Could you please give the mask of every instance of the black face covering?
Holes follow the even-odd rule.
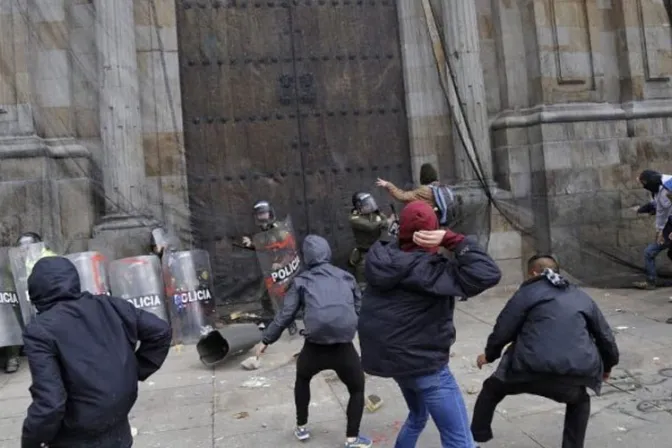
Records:
[[[639,178],[643,185],[643,187],[651,193],[652,197],[659,192],[660,188],[662,185],[662,176],[659,172],[651,170],[645,170],[640,174]]]

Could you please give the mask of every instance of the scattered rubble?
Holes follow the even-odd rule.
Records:
[[[260,359],[256,356],[252,356],[247,358],[241,362],[241,366],[246,370],[256,370],[260,368],[261,367],[261,363]]]

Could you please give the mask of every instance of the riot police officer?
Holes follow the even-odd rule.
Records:
[[[5,347],[5,354],[6,358],[5,371],[7,373],[13,373],[19,370],[20,363],[19,359],[21,348],[20,346],[16,346],[12,347]],[[40,235],[34,232],[24,232],[17,240],[16,245],[20,247],[42,242],[42,239]],[[25,264],[26,270],[26,275],[29,276],[33,267],[38,260],[26,260]],[[48,256],[57,256],[54,252],[45,247],[41,252],[40,258]]]
[[[168,234],[165,229],[159,227],[152,229],[151,235],[150,252],[160,258],[158,259],[162,259],[165,252],[174,252],[178,250],[178,241],[170,236]]]
[[[270,202],[264,200],[256,202],[253,206],[253,211],[256,224],[263,233],[264,238],[263,245],[268,246],[285,241],[288,235],[287,231],[281,228],[277,225],[275,212]],[[262,277],[260,288],[257,294],[260,298],[263,310],[263,318],[265,322],[269,322],[273,320],[275,313],[272,301],[267,287],[265,278]],[[260,250],[263,248],[257,248],[249,236],[242,237],[242,246],[255,250]],[[295,328],[292,327],[290,333],[294,332]]]
[[[21,247],[42,242],[43,241],[40,235],[34,232],[26,232],[21,235],[17,241],[17,246]],[[57,254],[45,246],[42,250],[38,258],[33,260],[26,260],[26,272],[27,276],[29,276],[34,266],[39,259],[52,256],[57,256]]]
[[[365,285],[364,273],[365,257],[370,247],[388,230],[390,225],[395,218],[392,216],[388,218],[379,210],[375,200],[371,194],[366,192],[355,192],[352,197],[352,201],[353,207],[350,218],[350,224],[354,235],[355,245],[350,256],[349,262],[354,271],[355,277],[361,288],[363,289]]]

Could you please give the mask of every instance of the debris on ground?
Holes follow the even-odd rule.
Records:
[[[261,317],[253,313],[244,312],[240,311],[242,312],[237,312],[231,313],[229,317],[231,321],[233,321],[243,319],[248,319],[252,320],[259,319]]]
[[[234,414],[234,418],[237,419],[243,419],[249,417],[249,413],[244,411],[242,412],[241,412]]]
[[[131,434],[134,439],[138,434],[138,429],[135,427],[131,427]]]
[[[338,376],[337,375],[334,371],[328,371],[323,374],[323,375],[326,382],[329,383],[338,382],[339,380]]]
[[[476,385],[472,385],[468,387],[466,391],[468,395],[476,395],[480,390],[480,386]]]
[[[260,359],[256,356],[252,356],[247,358],[241,362],[241,366],[246,370],[256,370],[260,368],[261,367],[261,363]]]
[[[254,376],[252,377],[251,377],[242,384],[241,387],[246,388],[263,388],[270,387],[270,385],[268,381],[265,377],[258,377]]]
[[[383,402],[383,400],[378,396],[374,394],[370,394],[372,395],[368,395],[365,399],[365,406],[368,411],[372,413],[376,411],[382,406]]]

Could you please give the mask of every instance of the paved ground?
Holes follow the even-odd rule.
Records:
[[[140,448],[281,447],[296,445],[290,433],[294,423],[293,384],[294,366],[290,356],[301,346],[300,338],[283,340],[269,349],[262,369],[254,373],[243,371],[236,361],[211,371],[199,363],[193,347],[186,347],[180,352],[173,350],[163,369],[142,386],[140,398],[132,413],[132,423],[138,430],[135,446]],[[662,290],[650,292],[590,290],[616,331],[622,354],[621,367],[614,372],[611,385],[606,387],[603,397],[593,400],[587,446],[636,448],[669,446],[672,432],[672,326],[663,322],[672,312],[672,305],[667,302],[672,290]],[[456,316],[458,338],[450,364],[464,391],[468,406],[472,407],[481,383],[493,368],[479,370],[474,367],[474,359],[481,350],[497,314],[511,291],[500,290],[458,305]],[[563,408],[545,399],[521,396],[504,400],[494,424],[497,440],[485,446],[525,448],[560,446]],[[344,409],[348,395],[343,386],[326,373],[314,381],[312,387],[311,424],[314,436],[308,445],[316,448],[341,446],[344,428]],[[376,441],[376,446],[392,448],[397,431],[405,417],[405,406],[394,384],[378,378],[367,378],[368,393],[376,393],[384,399],[384,405],[374,414],[365,412],[362,430]],[[22,419],[29,402],[28,387],[31,382],[26,368],[12,377],[0,373],[0,447],[18,447]],[[436,428],[430,422],[418,447],[440,447]]]

